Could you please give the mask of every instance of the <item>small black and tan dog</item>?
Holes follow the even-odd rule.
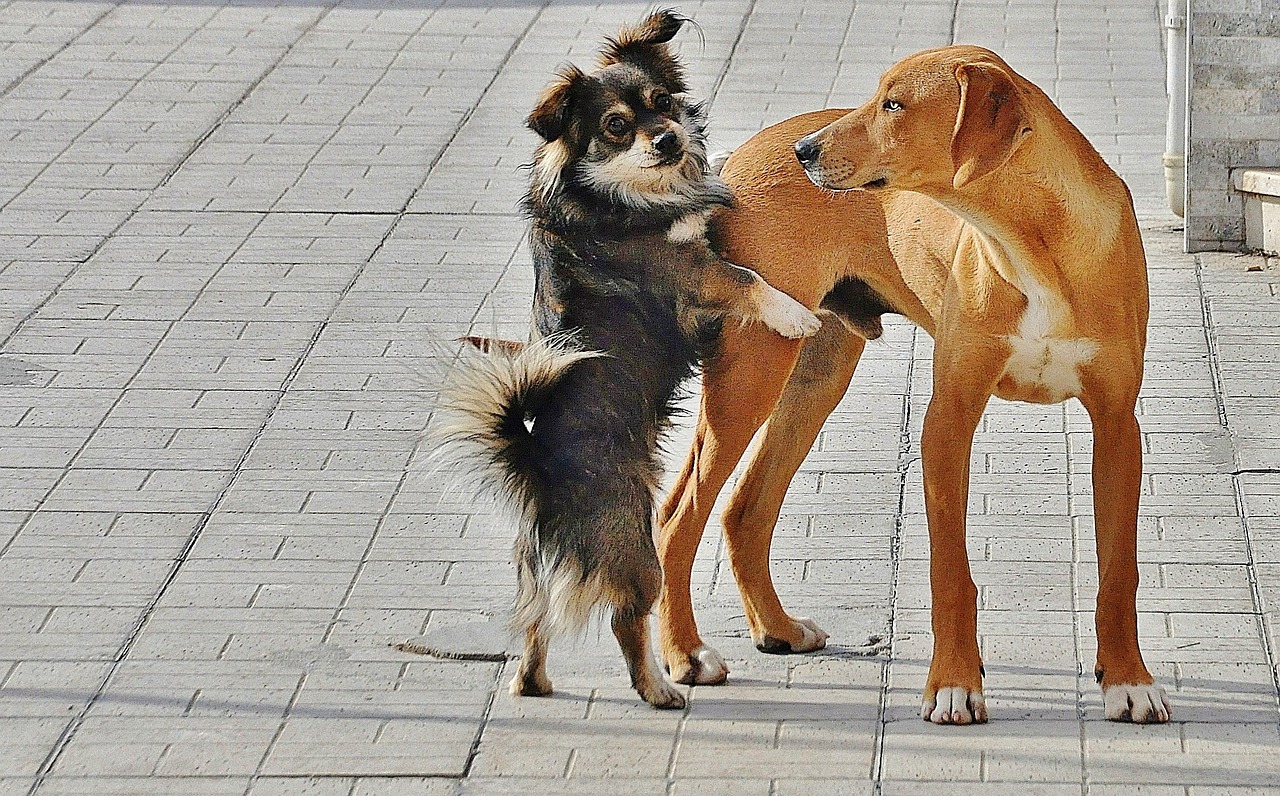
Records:
[[[686,20],[670,11],[659,11],[607,41],[594,74],[567,67],[544,92],[526,124],[541,137],[525,202],[537,282],[532,342],[524,345],[471,339],[489,353],[458,369],[440,404],[445,420],[436,436],[447,457],[465,465],[483,462],[481,480],[513,504],[524,521],[514,549],[519,591],[513,626],[525,639],[524,655],[510,688],[514,695],[546,695],[553,690],[544,665],[550,638],[582,629],[594,609],[612,608],[612,625],[638,694],[655,708],[680,708],[685,697],[661,675],[649,646],[648,615],[661,590],[662,576],[652,537],[653,495],[660,477],[657,444],[673,410],[673,396],[714,344],[725,318],[764,323],[789,338],[814,334],[822,323],[812,312],[753,273],[718,258],[708,243],[707,223],[714,211],[733,203],[725,184],[707,173],[703,108],[687,98],[683,68],[667,46]]]

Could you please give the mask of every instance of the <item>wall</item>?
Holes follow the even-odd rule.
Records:
[[[1242,249],[1244,242],[1242,198],[1231,186],[1230,168],[1246,166],[1280,166],[1280,0],[1191,0],[1189,71],[1189,120],[1186,229],[1187,251]]]

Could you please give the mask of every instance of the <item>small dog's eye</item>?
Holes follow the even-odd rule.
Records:
[[[882,109],[889,112],[895,112],[903,109],[903,105],[896,100],[886,99],[882,105]]]
[[[608,118],[605,123],[605,128],[608,133],[615,136],[621,136],[628,130],[628,123],[623,117],[614,115]]]
[[[671,111],[673,107],[673,98],[667,94],[659,94],[654,97],[653,101],[654,109],[662,113],[667,113]]]

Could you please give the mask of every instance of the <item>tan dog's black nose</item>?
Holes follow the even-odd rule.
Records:
[[[820,146],[813,136],[808,136],[801,139],[795,144],[794,149],[796,156],[801,164],[807,169],[816,166],[820,155]]]

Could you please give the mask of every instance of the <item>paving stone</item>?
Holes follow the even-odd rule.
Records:
[[[1034,407],[993,401],[974,440],[968,547],[980,593],[979,631],[993,723],[957,731],[920,722],[918,705],[932,643],[918,436],[932,378],[928,336],[892,318],[794,481],[775,533],[772,572],[784,604],[833,633],[823,652],[764,657],[753,646],[715,520],[699,549],[693,589],[704,636],[730,664],[728,685],[691,688],[685,712],[656,713],[635,698],[611,633],[599,625],[551,650],[552,699],[510,698],[511,651],[473,630],[501,628],[514,593],[511,520],[422,470],[421,442],[459,334],[526,335],[533,275],[518,204],[534,139],[522,119],[558,65],[590,62],[602,36],[643,13],[641,5],[142,5],[48,1],[0,6],[0,377],[0,794],[76,794],[664,794],[833,793],[1202,794],[1267,792],[1277,781],[1274,655],[1280,568],[1276,353],[1280,274],[1268,260],[1183,255],[1162,194],[1164,67],[1157,16],[1147,3],[1094,3],[711,0],[682,7],[703,29],[677,40],[696,94],[710,99],[712,145],[732,148],[763,126],[817,107],[858,105],[893,59],[953,40],[992,46],[1060,103],[1134,190],[1151,268],[1152,318],[1146,381],[1139,407],[1147,463],[1139,528],[1139,629],[1148,661],[1171,694],[1175,723],[1142,728],[1105,723],[1092,673],[1095,569],[1089,421],[1080,406]],[[439,660],[394,646],[423,636],[502,660]],[[687,423],[672,436],[673,460],[691,438]]]

